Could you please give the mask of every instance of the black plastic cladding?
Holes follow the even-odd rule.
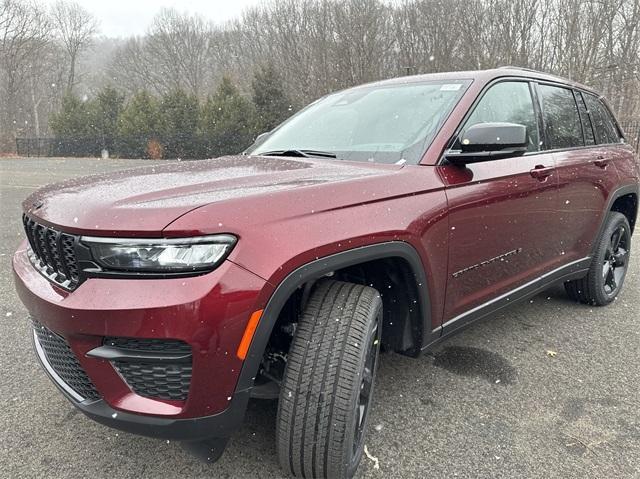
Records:
[[[300,286],[309,281],[317,279],[330,272],[358,264],[379,259],[396,257],[406,260],[410,266],[417,284],[421,285],[418,290],[422,324],[416,325],[419,332],[421,343],[416,345],[416,355],[423,347],[439,338],[440,330],[432,330],[431,323],[431,309],[429,291],[424,266],[418,253],[414,247],[407,242],[399,241],[383,242],[341,252],[306,264],[293,271],[280,283],[268,302],[254,335],[236,387],[236,394],[251,389],[272,330],[282,308],[293,292]]]

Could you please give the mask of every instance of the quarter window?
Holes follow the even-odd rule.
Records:
[[[464,129],[479,123],[502,122],[520,124],[526,126],[528,138],[528,151],[538,151],[540,146],[538,126],[528,82],[500,82],[489,89],[482,98],[469,118]]]
[[[596,143],[593,129],[591,120],[588,113],[588,110],[586,106],[582,95],[580,92],[576,92],[576,98],[578,103],[578,107],[583,128],[585,141],[586,145],[595,145]]]
[[[620,139],[611,117],[608,111],[601,101],[594,96],[586,93],[584,96],[594,127],[596,138],[598,144],[617,143]]]
[[[539,85],[539,90],[541,101],[546,135],[550,149],[558,149],[584,146],[584,142],[581,123],[576,102],[573,93],[570,89],[546,85]]]

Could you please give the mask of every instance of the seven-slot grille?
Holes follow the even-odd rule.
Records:
[[[29,256],[32,262],[40,272],[52,281],[67,289],[72,290],[76,288],[79,282],[78,268],[75,251],[76,236],[67,234],[37,223],[23,214],[23,221],[25,230],[31,249]]]
[[[98,400],[100,396],[92,382],[82,368],[75,355],[65,340],[65,339],[53,332],[37,321],[33,321],[33,326],[37,341],[44,352],[45,360],[65,384],[72,389],[80,396],[84,399]]]

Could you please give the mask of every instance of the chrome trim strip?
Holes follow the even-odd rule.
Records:
[[[566,270],[570,272],[573,267],[585,262],[591,260],[591,257],[587,257],[574,261],[554,270],[544,274],[537,278],[506,293],[461,314],[444,323],[440,328],[445,328],[453,323],[488,307],[493,304],[504,300],[521,291],[536,285],[538,283],[544,283],[544,280],[550,277],[557,275]]]
[[[76,286],[75,282],[74,282],[69,279],[67,279],[63,273],[49,273],[46,266],[43,266],[43,264],[37,257],[32,250],[30,246],[28,246],[27,251],[27,255],[32,265],[38,272],[50,281],[56,285],[68,291],[72,291]],[[66,278],[62,281],[59,280],[59,277]]]
[[[43,367],[53,380],[68,394],[74,399],[80,403],[86,399],[81,396],[65,382],[62,379],[55,371],[50,364],[39,342],[36,331],[33,329],[33,336],[36,353]]]
[[[229,234],[217,234],[205,236],[176,238],[126,238],[104,237],[81,236],[79,241],[89,244],[93,243],[110,244],[121,246],[152,246],[175,245],[208,244],[222,244],[231,245],[235,244],[237,238]]]

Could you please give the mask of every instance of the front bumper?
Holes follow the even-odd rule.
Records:
[[[104,399],[92,400],[83,399],[61,379],[49,362],[34,334],[33,343],[36,356],[42,367],[52,381],[69,401],[83,413],[95,421],[110,427],[136,434],[162,439],[186,441],[199,441],[209,439],[213,437],[222,438],[227,438],[238,428],[243,419],[249,396],[249,391],[242,391],[235,393],[227,409],[217,414],[202,417],[181,419],[148,416],[126,412],[112,408]]]
[[[235,354],[251,312],[262,308],[271,291],[269,285],[259,277],[228,261],[211,273],[189,278],[163,279],[113,279],[91,278],[71,293],[57,287],[37,272],[30,263],[24,242],[13,259],[16,288],[21,299],[34,319],[65,340],[99,394],[99,399],[85,399],[77,394],[58,376],[35,339],[37,357],[52,380],[70,401],[89,417],[108,426],[143,435],[178,440],[198,440],[214,437],[228,437],[241,423],[249,396],[249,390],[235,390],[242,362]],[[102,345],[105,337],[178,340],[189,344],[192,352],[192,373],[186,400],[160,399],[138,395],[109,360],[87,356],[88,352]]]

